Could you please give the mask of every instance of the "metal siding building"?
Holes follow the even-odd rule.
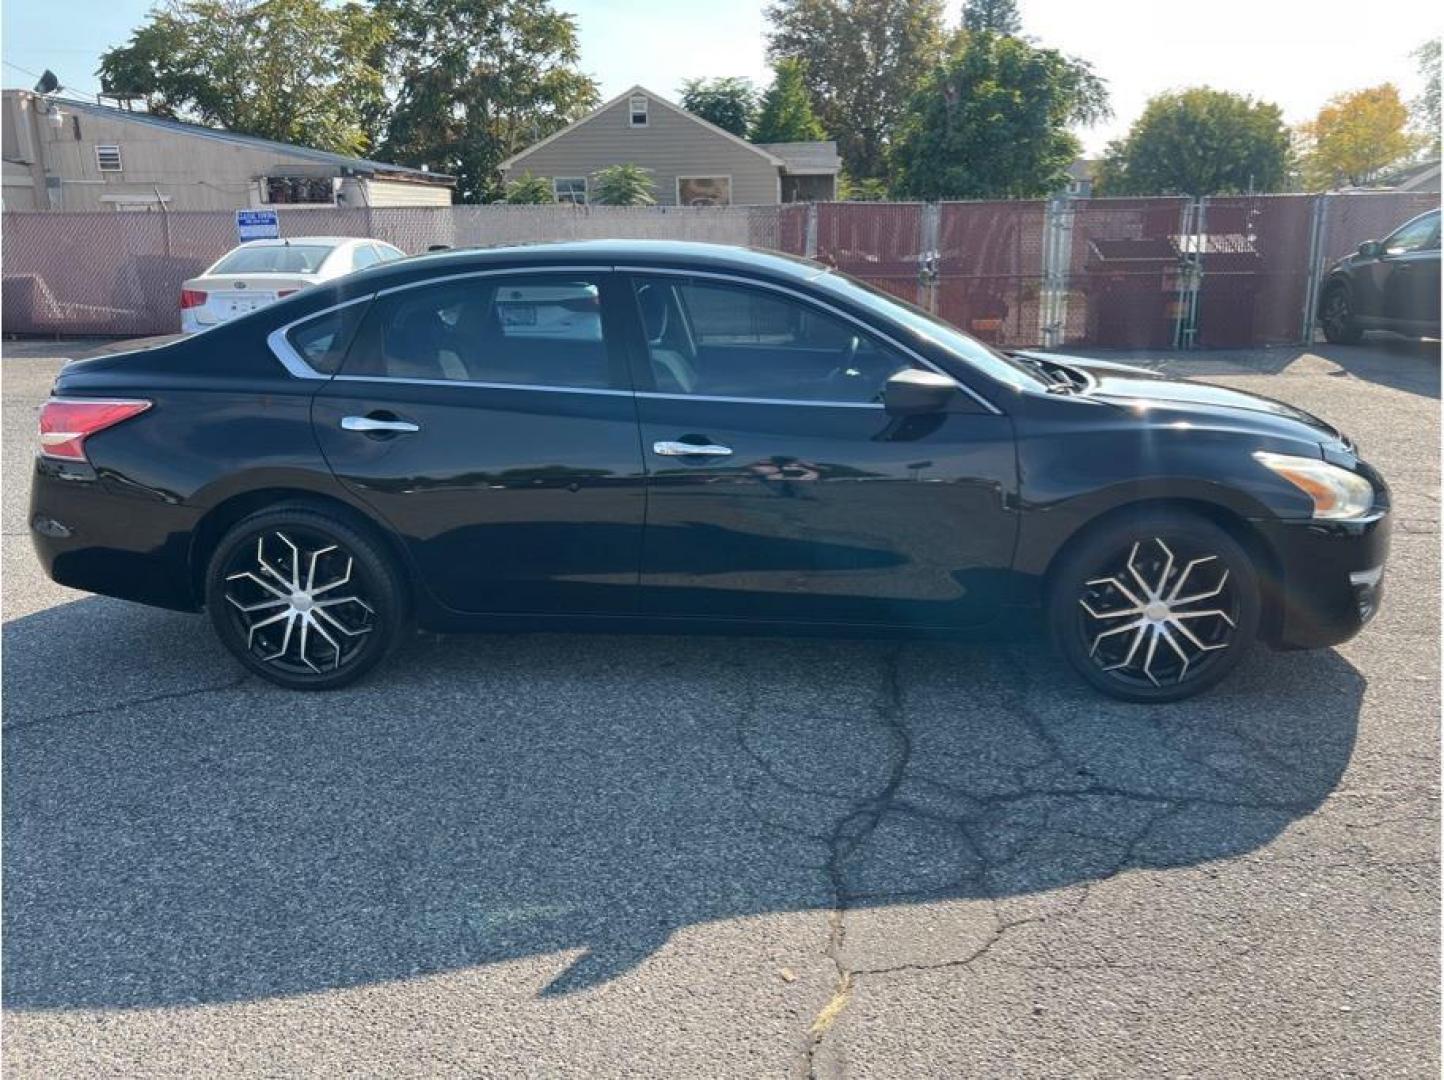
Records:
[[[396,165],[330,153],[95,104],[41,96],[28,91],[6,90],[3,95],[3,202],[5,210],[155,210],[160,202],[169,210],[224,210],[272,205],[276,186],[308,185],[319,201],[283,202],[288,210],[319,206],[450,206],[453,178]]]

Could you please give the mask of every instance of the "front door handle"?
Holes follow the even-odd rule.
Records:
[[[734,452],[730,447],[709,443],[701,444],[676,441],[658,441],[653,443],[653,453],[662,456],[729,456]]]
[[[339,423],[344,430],[371,433],[415,433],[420,431],[419,425],[408,421],[382,418],[374,416],[345,416]]]

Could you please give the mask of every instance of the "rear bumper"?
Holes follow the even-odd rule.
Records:
[[[168,499],[164,493],[129,489],[121,482],[98,475],[92,467],[37,458],[32,483],[29,523],[32,542],[43,569],[55,582],[72,588],[171,609],[187,611],[199,610],[189,571],[190,539],[199,514]]]
[[[1382,598],[1390,531],[1388,513],[1359,522],[1273,521],[1253,522],[1275,552],[1282,580],[1269,582],[1269,605],[1275,617],[1265,633],[1277,647],[1289,649],[1320,648],[1345,642],[1359,632],[1378,612]]]

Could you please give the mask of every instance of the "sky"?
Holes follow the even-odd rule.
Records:
[[[1443,5],[1433,0],[1227,0],[1174,4],[1149,0],[1019,0],[1025,33],[1044,44],[1090,61],[1110,85],[1115,118],[1080,132],[1087,154],[1099,154],[1109,140],[1123,135],[1151,95],[1169,89],[1205,84],[1279,103],[1290,125],[1310,118],[1332,94],[1393,80],[1408,98],[1421,86],[1409,51],[1441,30]],[[578,17],[582,68],[597,78],[607,99],[638,83],[673,99],[685,78],[742,75],[764,85],[770,76],[765,59],[765,0],[714,0],[706,4],[671,0],[554,0],[555,6]],[[152,0],[3,0],[3,85],[29,87],[43,68],[52,68],[66,86],[94,93],[99,53],[124,40],[143,20]],[[947,24],[957,23],[962,0],[947,0]]]

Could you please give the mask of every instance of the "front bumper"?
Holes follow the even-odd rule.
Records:
[[[1390,532],[1389,514],[1385,512],[1360,521],[1341,522],[1260,520],[1254,523],[1274,551],[1277,573],[1264,583],[1266,607],[1271,616],[1264,629],[1266,638],[1277,647],[1288,649],[1318,648],[1338,644],[1356,635],[1378,612],[1382,599]]]

